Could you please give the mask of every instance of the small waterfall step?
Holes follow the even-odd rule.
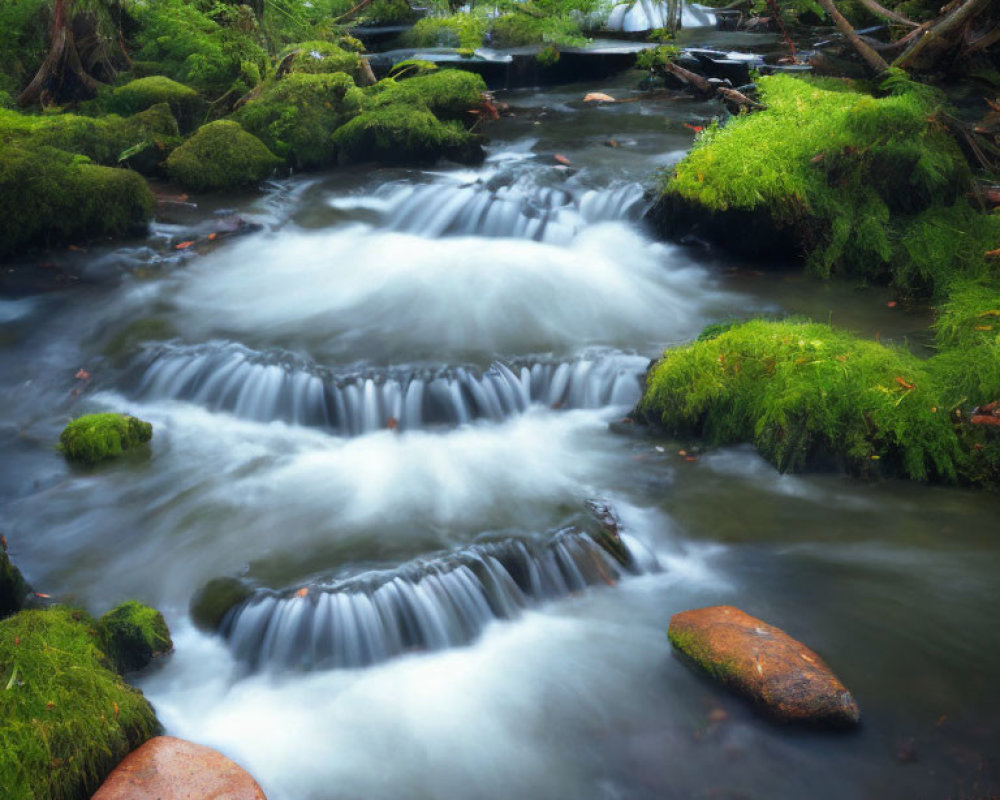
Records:
[[[471,644],[491,621],[516,619],[523,610],[602,584],[614,585],[625,575],[658,570],[655,557],[633,538],[607,529],[594,536],[572,528],[558,533],[544,544],[517,539],[472,545],[446,555],[413,561],[394,570],[369,572],[331,585],[314,585],[284,592],[260,589],[224,613],[219,630],[238,662],[249,670],[310,670],[365,667],[412,651],[431,651]]]
[[[532,404],[571,409],[631,406],[639,400],[641,377],[648,365],[648,358],[613,352],[563,361],[496,362],[487,369],[425,365],[356,370],[328,369],[284,353],[261,353],[235,343],[217,342],[200,345],[161,344],[142,353],[133,368],[139,375],[136,392],[140,398],[181,400],[260,422],[278,421],[327,429],[342,435],[359,435],[389,427],[407,430],[464,424],[479,419],[502,420],[526,411]]]

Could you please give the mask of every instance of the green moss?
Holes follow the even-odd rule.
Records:
[[[331,135],[360,110],[364,96],[348,75],[341,73],[329,74],[293,74],[271,85],[257,98],[240,109],[235,116],[245,129],[259,138],[271,151],[297,168],[325,166],[336,162],[337,152]]]
[[[23,611],[0,623],[0,688],[0,757],[0,795],[9,800],[80,800],[88,799],[122,757],[156,733],[159,727],[152,708],[139,691],[126,685],[118,675],[110,671],[92,620],[83,613],[62,607],[43,611]]]
[[[396,104],[413,108],[425,108],[441,119],[460,119],[468,111],[479,105],[486,87],[484,80],[477,74],[461,70],[447,69],[398,80],[391,78],[384,79],[368,90],[367,108],[376,109]]]
[[[289,71],[293,73],[318,74],[330,74],[340,72],[350,75],[355,82],[361,79],[361,60],[358,53],[344,49],[336,44],[323,41],[308,41],[292,45],[282,54],[284,56],[294,52]]]
[[[144,668],[156,656],[169,652],[173,646],[167,626],[161,613],[132,599],[122,603],[101,617],[97,624],[105,652],[115,669],[122,674]]]
[[[976,213],[963,197],[970,177],[963,155],[937,117],[940,99],[934,92],[894,73],[882,86],[889,95],[878,99],[838,81],[776,75],[760,80],[761,96],[768,110],[731,120],[725,127],[713,126],[704,132],[688,155],[664,181],[665,200],[676,198],[710,212],[756,212],[769,218],[775,227],[790,230],[816,273],[826,276],[837,273],[893,284],[908,292],[939,293],[958,275],[981,275],[988,271],[982,253],[1000,221]]]
[[[883,346],[821,324],[752,320],[708,339],[669,352],[651,369],[640,408],[644,416],[679,434],[701,436],[716,444],[751,442],[782,471],[797,471],[816,464],[835,463],[855,474],[898,473],[917,480],[933,478],[952,483],[961,476],[964,454],[928,364],[904,351]]]
[[[118,366],[123,366],[127,357],[131,356],[142,343],[153,341],[162,341],[174,338],[178,333],[169,320],[162,317],[150,317],[137,320],[129,324],[123,329],[112,335],[102,349],[102,353],[116,362]]]
[[[164,76],[150,76],[133,80],[113,90],[107,105],[109,110],[124,115],[136,114],[161,103],[167,104],[175,118],[184,124],[186,130],[191,127],[198,112],[204,105],[197,92],[193,89]]]
[[[414,11],[405,0],[374,0],[364,11],[364,22],[369,25],[392,25],[405,23],[411,21],[414,17]]]
[[[188,189],[196,191],[206,191],[255,186],[268,177],[281,162],[259,139],[243,130],[239,123],[228,120],[221,120],[203,126],[186,142],[172,153],[165,164],[170,177]]]
[[[481,16],[465,13],[458,13],[447,17],[426,17],[418,21],[403,37],[405,44],[414,47],[433,47],[476,48],[481,46],[487,29],[487,21]]]
[[[152,437],[152,425],[134,417],[115,413],[103,413],[83,416],[69,423],[60,434],[60,448],[69,460],[86,465],[93,465],[105,460],[120,456],[126,451],[149,441]]]
[[[11,563],[5,550],[0,548],[0,617],[6,616],[19,610],[26,596],[30,593],[30,588],[18,569]]]
[[[735,662],[731,660],[718,660],[697,634],[678,630],[671,625],[668,629],[668,639],[673,647],[710,675],[724,683],[728,683],[736,679],[736,669]]]
[[[93,166],[80,158],[50,147],[28,147],[0,144],[0,255],[9,254],[29,244],[38,243],[47,244],[107,236],[118,236],[144,229],[152,213],[153,198],[145,179],[133,171]]]
[[[251,589],[243,582],[235,578],[224,577],[211,580],[200,589],[192,599],[190,608],[192,620],[199,629],[212,633],[217,632],[227,612],[232,608],[247,599],[251,594]]]
[[[337,130],[333,138],[343,163],[355,163],[374,161],[391,164],[429,163],[443,157],[466,163],[473,163],[482,159],[482,149],[477,137],[470,134],[457,122],[441,122],[429,111],[397,104],[390,104],[361,114]]]
[[[936,326],[936,342],[940,352],[930,362],[946,402],[950,405],[982,405],[1000,399],[1000,291],[994,286],[977,283],[967,283],[955,286],[949,298],[940,308]]]

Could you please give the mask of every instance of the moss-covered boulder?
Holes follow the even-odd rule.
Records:
[[[16,612],[21,608],[24,601],[30,591],[30,587],[24,579],[20,572],[11,562],[4,548],[0,547],[0,618]]]
[[[423,48],[427,47],[476,48],[482,45],[487,28],[487,19],[477,15],[465,13],[459,13],[446,17],[426,17],[419,20],[403,37],[404,43],[410,46]]]
[[[126,451],[137,447],[149,441],[152,437],[152,425],[129,415],[114,413],[103,413],[82,416],[69,423],[60,434],[60,448],[69,461],[86,465],[91,465],[120,456]]]
[[[331,42],[321,41],[308,41],[292,45],[284,51],[283,57],[290,73],[320,74],[347,73],[356,83],[361,81],[363,72],[361,58],[358,52],[345,49]]]
[[[98,626],[104,651],[114,668],[121,674],[141,669],[149,664],[153,658],[168,653],[173,646],[169,631],[162,614],[155,609],[132,600],[120,604],[99,619]]]
[[[161,152],[163,157],[180,142],[177,123],[168,104],[160,103],[128,117],[111,114],[96,118],[72,114],[28,115],[13,111],[0,110],[0,145],[14,145],[28,148],[51,147],[73,154],[82,155],[99,164],[114,166],[128,159],[128,154],[150,146]]]
[[[860,710],[852,695],[817,654],[781,630],[732,606],[716,606],[681,612],[672,616],[668,631],[670,643],[699,668],[718,681],[755,702],[770,716],[778,721],[830,727],[853,727],[860,721]]]
[[[956,276],[988,272],[983,255],[1000,232],[1000,218],[977,213],[964,197],[971,175],[958,146],[941,121],[941,98],[932,90],[895,73],[882,83],[878,98],[840,81],[777,75],[760,79],[761,99],[768,109],[711,126],[701,135],[688,155],[663,179],[662,196],[649,216],[665,235],[675,237],[691,232],[745,255],[772,255],[777,244],[787,253],[805,253],[808,265],[818,274],[840,273],[878,282],[891,282],[908,293],[940,293]]]
[[[441,119],[460,119],[481,103],[486,86],[482,77],[477,74],[460,70],[449,69],[436,71],[399,80],[390,78],[385,79],[369,89],[366,108],[377,109],[396,104],[412,108],[425,108]]]
[[[8,255],[29,244],[52,244],[143,232],[151,216],[153,205],[152,194],[145,180],[135,172],[93,165],[83,159],[53,148],[0,144],[0,255]]]
[[[364,112],[337,130],[332,138],[338,149],[340,161],[347,164],[373,161],[389,164],[408,164],[431,163],[442,157],[462,163],[473,164],[483,161],[484,153],[479,137],[469,134],[459,122],[442,122],[428,110],[393,104]]]
[[[282,162],[258,138],[247,132],[236,121],[220,120],[204,126],[168,157],[166,164],[168,175],[186,188],[196,191],[206,191],[255,186],[268,177]]]
[[[248,131],[256,136],[275,154],[297,168],[320,167],[336,163],[337,153],[331,134],[361,110],[364,94],[345,73],[323,74],[299,74],[290,75],[272,84],[258,97],[239,109],[234,118]]]
[[[0,688],[0,766],[0,795],[7,800],[81,800],[90,797],[116,764],[135,748],[160,731],[155,714],[141,692],[129,686],[109,668],[93,620],[80,611],[59,607],[43,611],[23,611],[0,622]]]
[[[245,601],[252,593],[251,587],[239,579],[228,577],[219,577],[211,580],[200,589],[192,599],[190,607],[191,617],[196,626],[203,631],[214,633],[218,630],[226,614],[229,610]]]
[[[204,107],[204,103],[195,90],[167,77],[158,75],[135,79],[113,90],[108,105],[110,110],[123,115],[132,115],[162,103],[167,104],[174,116],[185,129],[190,129],[199,110]]]
[[[782,471],[836,465],[855,474],[899,473],[920,481],[931,477],[951,482],[960,477],[963,455],[949,415],[927,365],[908,352],[861,339],[826,325],[806,322],[752,320],[667,353],[650,371],[638,412],[677,435],[702,437],[715,444],[751,442]]]

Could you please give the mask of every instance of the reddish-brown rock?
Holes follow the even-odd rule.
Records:
[[[254,779],[240,767],[222,754],[207,747],[169,736],[162,736],[151,739],[127,756],[115,769],[91,800],[266,800],[264,793]]]
[[[716,679],[756,702],[774,718],[787,722],[803,722],[836,727],[853,726],[860,721],[860,711],[853,697],[817,654],[781,630],[730,606],[715,606],[674,614],[670,621],[668,634],[671,644]]]

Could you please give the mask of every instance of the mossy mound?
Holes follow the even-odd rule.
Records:
[[[0,549],[0,618],[19,611],[25,599],[31,590],[18,569],[11,563],[5,550]]]
[[[284,57],[294,53],[288,67],[290,73],[320,74],[347,73],[357,83],[361,78],[361,59],[359,54],[345,49],[334,43],[323,41],[309,41],[292,45],[283,53]]]
[[[0,146],[7,144],[28,147],[53,147],[69,153],[86,156],[101,165],[117,165],[128,157],[129,152],[151,145],[165,153],[179,142],[179,132],[176,120],[167,104],[158,104],[127,118],[112,114],[98,118],[67,114],[57,114],[36,116],[23,114],[14,111],[0,110]]]
[[[461,119],[465,113],[479,105],[486,87],[483,78],[477,74],[460,70],[446,69],[399,80],[386,78],[368,90],[369,99],[365,107],[373,109],[383,108],[395,104],[412,108],[425,108],[441,119]]]
[[[92,619],[82,612],[59,607],[43,611],[24,611],[0,622],[0,687],[0,720],[0,796],[12,800],[86,800],[121,759],[160,729],[152,709],[140,691],[129,686],[109,668]]]
[[[443,157],[463,163],[477,163],[483,160],[484,153],[478,137],[471,135],[457,122],[442,122],[429,111],[421,108],[413,108],[398,104],[392,104],[362,113],[337,130],[333,137],[342,163],[357,163],[373,161],[389,164],[431,163]]]
[[[861,339],[827,325],[803,322],[751,320],[682,348],[667,351],[650,372],[639,410],[643,418],[659,423],[675,434],[700,436],[715,444],[753,442],[764,456],[783,471],[797,471],[815,465],[836,465],[858,475],[899,474],[918,480],[933,478],[952,483],[960,478],[965,457],[949,413],[932,378],[930,365],[904,351]]]
[[[292,74],[271,85],[257,98],[246,104],[233,116],[246,130],[259,138],[269,150],[296,168],[320,167],[336,163],[337,151],[331,135],[361,109],[364,94],[345,73],[328,74]]]
[[[251,595],[252,591],[248,585],[238,579],[229,577],[213,578],[201,588],[192,599],[190,609],[192,619],[198,628],[209,633],[217,632],[227,612],[232,608],[241,603]]]
[[[80,158],[50,147],[5,146],[0,143],[0,255],[9,254],[26,245],[34,243],[49,244],[109,236],[119,236],[144,230],[152,213],[153,199],[146,181],[135,172],[92,165]]]
[[[141,669],[150,663],[154,657],[169,652],[173,646],[168,628],[161,613],[154,609],[133,600],[122,603],[101,617],[98,624],[104,651],[116,670],[122,674]]]
[[[93,465],[105,460],[120,456],[126,451],[149,441],[152,437],[152,425],[129,415],[114,413],[84,415],[69,423],[60,434],[60,447],[65,456],[71,461],[86,465]]]
[[[117,114],[130,115],[144,111],[161,103],[167,104],[175,117],[187,129],[191,127],[195,116],[204,104],[197,92],[191,88],[164,76],[150,76],[133,80],[113,90],[108,105],[109,109]]]
[[[1000,291],[995,286],[971,282],[955,285],[948,299],[940,308],[936,326],[936,343],[940,353],[931,360],[934,366],[937,380],[948,402],[953,405],[984,405],[1000,399]]]
[[[168,175],[186,188],[195,191],[207,191],[255,186],[268,177],[282,162],[258,138],[243,130],[239,123],[229,120],[220,120],[204,126],[168,157],[166,164]]]
[[[426,17],[419,20],[402,38],[406,45],[414,47],[445,47],[474,49],[482,45],[487,29],[487,22],[485,18],[472,14],[459,13],[446,17]]]
[[[755,250],[757,240],[768,246],[783,235],[791,247],[805,254],[810,268],[822,276],[838,273],[895,285],[905,292],[938,293],[959,275],[984,275],[989,271],[983,255],[995,237],[1000,237],[1000,218],[977,214],[964,197],[971,176],[960,150],[939,119],[940,97],[934,92],[895,73],[882,84],[883,97],[877,98],[832,79],[805,79],[779,75],[763,78],[759,83],[766,111],[743,116],[706,130],[689,153],[664,180],[661,200],[651,217],[670,236],[688,232],[681,228],[700,225],[699,233],[735,250]]]

